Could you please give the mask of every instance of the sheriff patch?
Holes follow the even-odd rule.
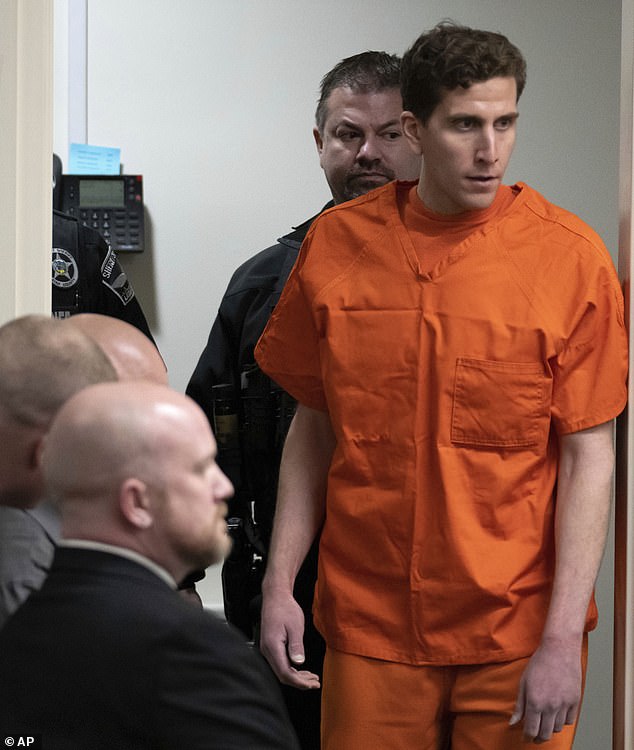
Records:
[[[79,276],[79,272],[76,260],[70,252],[62,248],[52,247],[52,284],[60,288],[68,288],[73,286],[77,283]]]
[[[102,283],[119,297],[124,306],[126,305],[134,298],[135,294],[133,289],[113,250],[110,248],[103,262],[101,268]]]

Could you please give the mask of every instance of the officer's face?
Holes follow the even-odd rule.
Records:
[[[420,157],[412,151],[403,135],[400,119],[402,108],[402,100],[398,87],[371,93],[355,93],[347,87],[340,87],[333,90],[327,100],[327,114],[322,133],[315,129],[314,134],[321,164],[336,204],[359,196],[394,179],[417,179],[420,171]]]

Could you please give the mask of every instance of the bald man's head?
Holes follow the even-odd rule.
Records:
[[[46,439],[42,463],[47,488],[60,505],[64,536],[105,542],[133,549],[160,564],[179,580],[190,571],[203,568],[224,558],[231,546],[225,524],[226,500],[232,493],[232,486],[215,462],[215,442],[205,415],[191,399],[169,388],[139,381],[103,384],[91,387],[69,400],[59,412]]]
[[[11,321],[0,327],[0,405],[3,411],[15,420],[26,424],[46,427],[60,406],[73,394],[87,385],[117,378],[111,363],[94,341],[78,330],[67,327],[58,320],[47,316],[29,315]]]
[[[65,319],[64,324],[80,330],[94,340],[108,356],[116,370],[120,380],[145,380],[162,385],[168,385],[167,373],[165,364],[155,345],[137,328],[117,318],[93,313],[84,313]]]
[[[29,315],[11,321],[0,327],[0,467],[0,504],[24,507],[34,506],[42,497],[42,479],[37,458],[39,444],[55,413],[68,398],[82,388],[95,383],[116,379],[116,373],[110,361],[94,341],[78,330],[64,326],[60,321],[47,316]]]

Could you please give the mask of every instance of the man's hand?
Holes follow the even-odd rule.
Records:
[[[576,718],[581,700],[582,684],[581,655],[581,641],[573,638],[569,643],[555,640],[543,642],[529,661],[520,682],[519,692],[514,712],[510,720],[511,725],[517,724],[524,717],[524,737],[536,743],[548,742],[553,733],[560,732],[565,725],[573,724]]]
[[[267,660],[280,682],[302,690],[315,689],[320,687],[319,677],[309,671],[298,669],[305,660],[303,643],[304,623],[304,616],[300,607],[292,596],[285,594],[269,594],[264,594],[261,619],[260,650]]]
[[[304,559],[324,520],[328,471],[336,443],[328,414],[298,404],[283,450],[279,479],[277,503],[266,571],[262,584],[263,603],[262,607],[260,648],[281,683],[301,689],[314,689],[320,687],[319,676],[300,668],[305,659],[303,642],[304,614],[292,595],[294,581]]]

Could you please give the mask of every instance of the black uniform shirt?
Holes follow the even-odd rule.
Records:
[[[63,318],[82,313],[96,313],[118,318],[136,327],[153,340],[147,321],[128,279],[115,253],[97,231],[82,224],[75,218],[53,210],[52,265],[52,312],[55,317]]]

